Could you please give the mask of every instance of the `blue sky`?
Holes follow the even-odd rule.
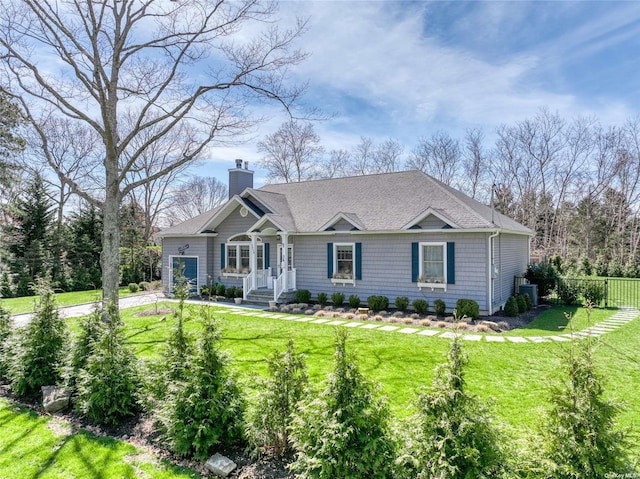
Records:
[[[404,144],[408,155],[419,139],[441,130],[458,137],[469,127],[482,127],[489,142],[497,126],[531,117],[543,107],[568,119],[588,115],[597,117],[603,124],[619,124],[640,114],[640,2],[595,1],[427,2],[373,1],[281,1],[280,16],[284,25],[296,16],[309,17],[310,29],[299,42],[299,47],[309,53],[309,58],[292,71],[294,81],[310,84],[302,102],[305,106],[321,108],[331,119],[317,123],[315,128],[327,150],[354,147],[363,135],[379,142],[393,137]],[[286,117],[273,106],[258,112],[272,117],[255,131],[253,139],[237,146],[211,149],[207,161],[191,171],[195,174],[216,177],[226,182],[227,172],[234,158],[243,158],[256,167],[260,156],[256,148],[257,141],[277,129]],[[256,185],[262,184],[265,174],[257,168]]]

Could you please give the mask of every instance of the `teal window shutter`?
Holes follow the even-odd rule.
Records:
[[[270,245],[269,243],[265,243],[263,247],[264,247],[264,269],[268,269],[270,266]]]
[[[333,276],[333,243],[328,243],[327,246],[327,272],[328,278],[332,278]]]
[[[419,243],[414,241],[411,245],[412,258],[412,282],[417,282],[419,275]]]
[[[225,252],[226,254],[225,244],[223,243],[221,243],[221,270],[225,268],[226,267],[226,263]]]
[[[455,242],[447,242],[447,284],[455,284]]]
[[[359,243],[355,243],[355,280],[362,280],[362,243],[358,242]]]

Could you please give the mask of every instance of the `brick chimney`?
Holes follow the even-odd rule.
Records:
[[[229,182],[228,187],[229,195],[229,199],[236,195],[238,195],[247,188],[253,188],[253,177],[254,171],[248,169],[248,162],[241,159],[235,159],[235,168],[229,169]]]

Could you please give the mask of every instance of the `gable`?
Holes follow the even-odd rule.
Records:
[[[443,220],[443,219],[438,217],[433,214],[430,214],[423,219],[414,225],[413,225],[412,229],[427,229],[425,230],[434,229],[446,229],[451,228],[451,225]]]

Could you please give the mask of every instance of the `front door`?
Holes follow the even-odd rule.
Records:
[[[278,248],[277,274],[278,276],[282,273],[283,261],[283,245],[279,243]],[[289,243],[288,248],[288,270],[290,271],[294,268],[294,264],[293,245]]]

